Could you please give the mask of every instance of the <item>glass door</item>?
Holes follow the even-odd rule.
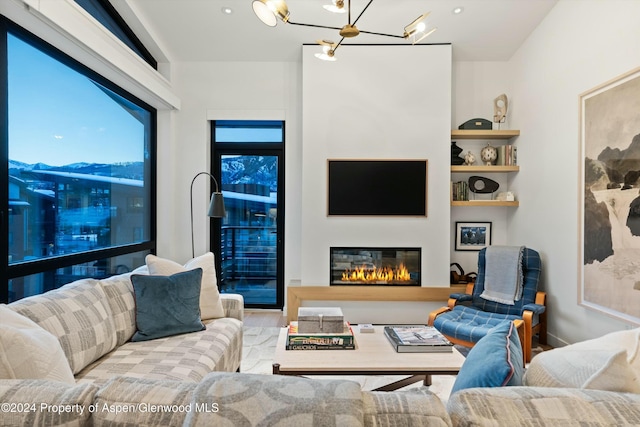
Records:
[[[212,229],[211,245],[218,264],[219,287],[221,292],[243,294],[246,307],[282,308],[284,303],[282,206],[283,202],[283,122],[245,121],[215,121],[214,126],[213,162],[215,175],[219,176],[227,214],[225,218],[216,221]]]

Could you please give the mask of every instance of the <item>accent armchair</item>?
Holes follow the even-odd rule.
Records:
[[[431,312],[427,323],[433,326],[454,343],[468,347],[473,347],[492,328],[505,320],[511,320],[515,322],[522,343],[525,362],[531,361],[532,336],[537,333],[540,344],[546,344],[546,293],[538,291],[541,268],[541,261],[538,251],[524,247],[522,259],[523,289],[521,298],[512,305],[491,301],[480,296],[483,292],[486,272],[486,248],[479,251],[478,262],[478,273],[476,281],[467,285],[466,293],[451,294],[447,306]]]

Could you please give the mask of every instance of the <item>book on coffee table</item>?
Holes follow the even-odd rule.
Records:
[[[414,326],[384,326],[384,333],[395,350],[400,353],[421,352],[452,352],[453,344],[443,335],[433,327],[422,325]]]
[[[339,333],[300,333],[298,330],[298,322],[292,321],[288,327],[286,345],[286,350],[355,350],[355,344],[354,335],[349,323],[345,321],[344,324],[343,332]]]

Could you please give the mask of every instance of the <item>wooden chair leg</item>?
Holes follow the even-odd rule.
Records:
[[[540,324],[539,325],[538,340],[540,344],[546,345],[547,343],[547,324],[546,313],[544,313],[539,315],[539,320]]]
[[[533,333],[532,327],[533,315],[532,311],[526,311],[523,313],[524,329],[524,336],[523,349],[524,353],[525,363],[531,362],[531,353]]]
[[[547,345],[547,313],[545,309],[545,312],[541,313],[538,319],[539,323],[538,340],[540,344]],[[536,298],[535,303],[541,305],[546,306],[546,293],[541,291],[536,293]]]
[[[522,349],[523,355],[523,362],[526,363],[525,342],[525,324],[523,320],[514,320],[514,325],[516,326]]]

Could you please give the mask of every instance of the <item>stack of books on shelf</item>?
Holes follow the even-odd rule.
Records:
[[[517,165],[517,147],[512,145],[505,145],[497,147],[498,153],[497,162],[496,160],[496,165],[503,166],[513,166]]]
[[[397,352],[401,353],[424,352],[452,352],[453,344],[437,330],[433,327],[422,325],[414,326],[384,326],[384,332],[386,337]]]
[[[451,201],[468,201],[469,199],[468,193],[469,193],[468,183],[465,181],[460,181],[456,182],[452,182],[451,187]]]
[[[355,343],[353,331],[349,323],[345,321],[343,331],[335,333],[300,333],[298,330],[298,322],[292,321],[288,327],[288,332],[286,342],[286,350],[351,350],[355,349]]]

